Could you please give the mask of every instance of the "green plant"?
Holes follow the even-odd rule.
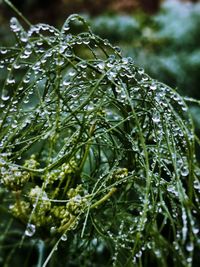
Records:
[[[72,15],[66,21],[60,31],[51,26],[43,24],[32,25],[28,22],[30,28],[26,32],[16,18],[11,18],[11,28],[16,38],[16,43],[10,47],[2,47],[0,51],[0,65],[2,69],[1,102],[0,158],[2,231],[0,253],[4,267],[16,264],[23,266],[74,266],[167,266],[171,264],[175,266],[194,266],[199,252],[199,207],[200,173],[195,154],[195,142],[194,127],[183,98],[175,91],[166,85],[152,79],[140,68],[136,66],[131,58],[123,58],[119,50],[114,48],[108,42],[93,34],[84,19],[77,15]],[[26,259],[20,255],[20,251],[28,251]],[[32,261],[36,253],[38,262]]]

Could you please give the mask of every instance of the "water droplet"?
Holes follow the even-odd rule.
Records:
[[[121,48],[117,46],[113,48],[119,53],[121,53]]]
[[[117,73],[113,70],[111,70],[107,73],[108,77],[109,80],[113,80],[117,75]]]
[[[30,79],[31,78],[27,76],[28,77],[26,77],[23,79],[23,83],[29,83]]]
[[[105,67],[105,63],[103,62],[99,62],[97,65],[97,67],[101,70],[103,70]]]
[[[142,251],[139,251],[135,256],[139,258],[142,256]]]
[[[126,65],[127,63],[128,65],[129,60],[128,62],[128,58],[123,58],[122,61],[122,63]]]
[[[1,98],[3,101],[7,101],[10,97],[9,95],[2,95]]]
[[[192,257],[188,257],[187,259],[187,263],[192,263]]]
[[[199,181],[196,179],[195,178],[193,185],[194,183],[194,188],[198,190],[200,190],[200,181]]]
[[[79,67],[83,69],[87,68],[87,62],[86,61],[82,61],[79,65]]]
[[[66,24],[63,29],[65,30],[63,31],[68,31],[70,28],[68,24]]]
[[[154,91],[155,90],[157,89],[157,85],[154,83],[153,82],[150,86],[150,89]]]
[[[69,72],[69,76],[70,76],[72,77],[76,75],[76,71],[74,70],[72,70]]]
[[[156,257],[159,258],[162,256],[160,249],[155,249],[154,254],[155,252]]]
[[[197,227],[193,227],[192,230],[193,233],[196,234],[199,232],[199,228]]]
[[[67,80],[66,80],[64,81],[63,82],[64,87],[65,86],[69,86],[71,82]]]
[[[67,234],[63,234],[61,238],[62,241],[67,241]]]
[[[181,175],[183,176],[187,176],[189,173],[188,167],[184,165],[181,169]]]
[[[57,230],[58,229],[54,226],[53,225],[50,229],[50,233],[53,234],[55,234]]]
[[[7,84],[14,84],[15,83],[15,79],[11,77],[7,79]]]
[[[168,185],[167,190],[169,192],[173,194],[178,197],[178,193],[173,185]]]
[[[194,244],[191,242],[190,242],[186,245],[186,249],[188,252],[192,252],[194,249]]]
[[[14,69],[19,69],[20,68],[20,64],[15,63],[13,66]]]
[[[17,128],[17,121],[15,120],[11,125],[11,126],[13,129]]]
[[[0,50],[1,54],[5,55],[3,54],[6,54],[8,52],[7,49],[2,49]]]
[[[22,32],[20,38],[21,41],[25,43],[28,41],[28,38],[26,33],[24,32]]]
[[[10,27],[13,32],[19,32],[20,30],[20,26],[18,20],[14,17],[12,17],[10,21]]]
[[[144,73],[144,69],[142,68],[140,68],[139,67],[138,72],[140,75]]]
[[[26,230],[25,231],[25,235],[31,237],[35,234],[36,228],[34,224],[29,224],[31,223],[27,224]]]
[[[65,52],[65,56],[68,57],[72,57],[72,51],[69,49],[68,48]]]
[[[160,122],[160,114],[157,112],[156,111],[153,115],[152,119],[154,123],[156,123]]]

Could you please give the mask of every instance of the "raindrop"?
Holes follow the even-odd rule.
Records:
[[[199,228],[197,227],[193,227],[192,230],[194,234],[197,234],[199,232]]]
[[[22,32],[20,38],[21,41],[25,43],[26,42],[28,41],[28,38],[25,32]]]
[[[63,82],[64,87],[65,86],[69,86],[71,82],[67,80],[66,80],[64,81]]]
[[[13,66],[14,69],[19,69],[20,68],[20,64],[15,63]]]
[[[117,52],[120,53],[121,53],[121,48],[117,46],[115,47],[114,47]]]
[[[155,249],[154,254],[155,252],[156,257],[160,258],[162,255],[160,250],[159,249]]]
[[[83,69],[87,68],[87,62],[86,61],[82,61],[79,65],[79,67]]]
[[[25,231],[25,235],[31,237],[35,234],[36,228],[34,224],[29,224],[31,223],[27,224],[27,227]]]
[[[194,184],[194,188],[198,190],[200,190],[200,183],[197,179],[193,181],[195,182],[192,184]]]
[[[50,233],[53,234],[55,234],[57,230],[55,226],[52,226],[50,229]]]
[[[139,251],[135,256],[139,258],[142,256],[142,251]]]
[[[2,95],[1,98],[3,101],[7,101],[10,97],[9,95]]]
[[[187,106],[184,106],[183,104],[182,109],[183,111],[187,111],[188,110]]]
[[[25,104],[29,103],[29,99],[24,99],[23,102]]]
[[[187,258],[187,263],[192,263],[192,257],[188,257],[190,258]]]
[[[128,65],[128,58],[123,58],[122,61],[122,63],[126,65],[127,63]]]
[[[20,27],[18,22],[16,18],[14,16],[12,19],[11,17],[10,23],[10,27],[13,32],[17,32],[20,31]]]
[[[61,238],[62,241],[67,241],[67,234],[63,234]]]
[[[0,50],[1,54],[6,54],[8,52],[7,49],[2,49]]]
[[[113,80],[117,75],[118,74],[114,71],[111,71],[111,70],[107,73],[108,77],[109,80]]]
[[[167,191],[173,194],[178,197],[178,193],[173,185],[169,185],[167,188]]]
[[[63,29],[64,31],[68,31],[70,28],[68,24],[65,24],[64,28]]]
[[[186,245],[186,249],[188,252],[192,252],[194,248],[194,244],[191,242],[190,242]]]
[[[15,83],[15,79],[10,77],[7,79],[7,84],[14,84]]]
[[[76,75],[76,71],[74,70],[72,70],[69,72],[69,76],[70,76],[72,77]]]
[[[160,122],[160,114],[157,112],[155,112],[155,115],[154,113],[152,119],[154,123],[156,123]]]
[[[82,42],[87,45],[88,44],[90,43],[90,40],[87,40],[87,39]]]
[[[63,59],[60,59],[56,62],[58,66],[61,66],[65,63]]]
[[[65,56],[68,57],[72,57],[72,51],[69,49],[67,49],[65,53]]]
[[[154,91],[155,90],[157,89],[157,85],[154,83],[153,82],[150,86],[150,89]]]
[[[11,127],[14,128],[12,129],[17,128],[17,121],[16,120],[12,123]]]
[[[189,173],[188,167],[184,165],[181,169],[181,175],[183,176],[187,176]]]
[[[35,43],[39,46],[42,46],[43,45],[43,41],[40,40]]]
[[[27,48],[24,52],[25,55],[28,56],[32,53],[31,49],[29,48]]]
[[[105,67],[105,63],[103,62],[99,62],[97,65],[97,67],[101,70],[103,70]]]
[[[23,79],[23,83],[29,83],[30,79],[30,77],[26,77]]]
[[[140,68],[139,67],[138,72],[140,75],[144,73],[144,69],[142,68]]]

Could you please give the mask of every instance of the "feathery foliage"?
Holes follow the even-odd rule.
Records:
[[[162,266],[194,266],[199,250],[199,216],[200,170],[196,160],[194,127],[183,98],[174,90],[150,77],[129,58],[123,58],[119,49],[114,47],[108,42],[93,34],[84,19],[77,15],[71,15],[60,30],[45,24],[30,25],[26,32],[16,18],[11,18],[11,30],[15,33],[16,42],[13,46],[0,48],[1,86],[0,140],[1,218],[1,226],[0,255],[4,266],[11,266],[14,262],[22,266],[73,266]],[[21,257],[20,252],[29,250],[26,258]],[[33,258],[36,253],[38,261],[33,263]]]

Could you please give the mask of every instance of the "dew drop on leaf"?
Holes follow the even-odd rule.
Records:
[[[8,52],[7,49],[2,49],[1,48],[0,53],[4,55],[5,54]]]
[[[27,224],[26,230],[25,231],[25,235],[31,237],[35,234],[36,228],[37,227],[33,224],[29,224],[31,223]]]
[[[154,91],[155,90],[157,89],[157,85],[154,83],[150,85],[150,89]]]
[[[61,238],[62,241],[67,241],[67,234],[63,234]]]
[[[152,119],[154,123],[156,123],[160,122],[160,114],[156,112],[155,115],[154,113]]]
[[[2,95],[1,98],[3,101],[7,101],[10,97],[9,95]]]
[[[183,166],[181,169],[181,175],[183,176],[187,176],[189,173],[188,167],[187,166]]]
[[[189,242],[186,246],[186,250],[189,252],[192,252],[194,248],[194,247],[193,243]]]

